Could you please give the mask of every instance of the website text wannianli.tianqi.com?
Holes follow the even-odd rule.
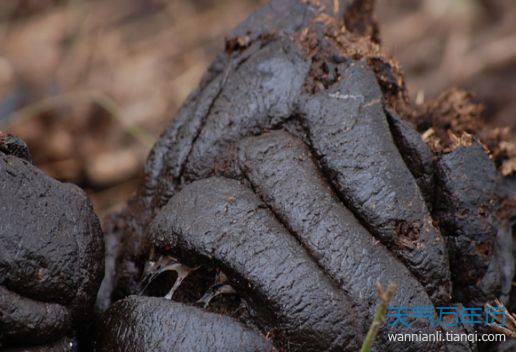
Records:
[[[502,342],[506,341],[506,334],[490,333],[479,333],[475,332],[469,333],[457,333],[436,331],[431,333],[392,333],[388,334],[388,340],[394,342]]]

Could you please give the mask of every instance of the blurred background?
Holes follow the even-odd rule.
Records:
[[[259,0],[0,0],[0,130],[15,134],[27,142],[36,165],[55,178],[77,184],[89,193],[97,213],[102,217],[121,208],[141,180],[143,164],[152,145],[190,91],[195,87],[207,65],[224,44],[224,36],[251,11],[266,1]],[[516,128],[516,0],[377,0],[376,16],[379,23],[384,48],[399,60],[405,73],[412,99],[419,103],[436,96],[444,90],[456,86],[471,90],[485,106],[484,117],[491,126]]]

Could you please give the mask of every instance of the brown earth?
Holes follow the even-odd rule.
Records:
[[[35,164],[55,178],[76,183],[89,193],[100,216],[121,208],[140,181],[144,160],[152,144],[186,96],[196,85],[208,63],[221,48],[222,39],[230,29],[264,1],[250,0],[207,1],[119,0],[107,1],[12,0],[0,2],[0,129],[20,136],[29,145]],[[367,34],[379,41],[386,51],[398,60],[405,79],[403,83],[413,95],[407,98],[418,112],[416,123],[434,150],[469,142],[466,132],[479,134],[504,174],[511,174],[516,168],[515,156],[516,100],[516,45],[516,3],[509,0],[441,0],[378,0],[375,13],[383,36],[377,38],[378,29],[373,25],[355,29],[356,34]],[[443,134],[439,128],[428,129],[429,124],[458,132]],[[455,86],[466,89],[473,94],[457,90]],[[340,40],[354,40],[348,36]],[[450,89],[442,95],[436,93]]]

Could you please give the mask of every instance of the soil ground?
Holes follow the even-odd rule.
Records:
[[[122,207],[140,181],[145,158],[152,144],[188,94],[197,84],[204,70],[216,53],[223,48],[225,34],[255,8],[263,4],[263,0],[190,0],[95,0],[9,0],[0,2],[0,130],[13,133],[24,139],[30,147],[35,163],[53,177],[78,184],[90,194],[97,212],[101,217]],[[516,108],[516,2],[511,0],[378,0],[376,14],[384,47],[401,63],[412,99],[418,103],[434,98],[441,92],[455,86],[470,90],[485,107],[483,116],[490,125],[497,127],[511,126],[510,139],[515,142]]]

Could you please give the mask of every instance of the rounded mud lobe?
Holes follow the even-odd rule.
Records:
[[[115,294],[105,297],[119,299],[132,294],[163,296],[181,304],[228,315],[267,336],[276,347],[294,351],[357,350],[365,334],[378,301],[374,284],[394,282],[399,290],[392,303],[401,306],[423,306],[435,313],[434,307],[471,303],[472,292],[481,293],[479,304],[507,294],[508,260],[493,232],[500,226],[488,216],[499,201],[487,204],[477,196],[462,198],[452,181],[462,179],[464,170],[452,175],[446,168],[447,155],[457,148],[474,146],[477,112],[460,94],[425,110],[409,102],[399,64],[382,52],[369,2],[275,0],[263,7],[241,24],[226,41],[226,51],[219,55],[154,147],[147,163],[145,185],[117,220],[118,252],[113,272]],[[452,350],[471,351],[475,346],[442,343],[417,345],[389,343],[383,329],[374,345],[380,351],[421,351]],[[132,329],[122,315],[116,315],[115,329]],[[438,150],[432,145],[432,133],[448,138]],[[478,228],[454,237],[453,232],[467,223]],[[441,115],[454,116],[461,115],[456,125],[447,125]],[[473,165],[487,157],[485,149],[467,162]],[[427,321],[419,321],[414,326],[423,331],[434,331]],[[161,273],[147,286],[150,265]],[[504,268],[504,277],[500,277],[498,268]],[[225,280],[215,278],[223,272]],[[468,261],[466,270],[458,269]],[[204,319],[193,313],[192,319]]]
[[[117,352],[146,351],[150,350],[158,352],[172,351],[247,351],[252,352],[257,351],[270,352],[275,351],[274,347],[260,334],[228,317],[203,311],[202,309],[173,302],[163,298],[130,296],[112,305],[103,315],[98,325],[95,351]]]
[[[0,322],[3,326],[2,343],[38,343],[57,339],[88,321],[92,315],[97,292],[103,275],[103,241],[99,223],[88,200],[82,191],[75,186],[61,183],[49,177],[26,161],[17,157],[0,153],[0,203],[2,207],[0,214],[0,237],[2,244],[0,251],[0,287],[3,293]],[[17,309],[12,310],[14,302],[18,302]]]
[[[252,307],[256,312],[256,323],[266,330],[270,326],[277,330],[278,343],[284,339],[309,351],[340,349],[351,350],[356,343],[352,337],[362,334],[356,326],[355,311],[345,294],[337,288],[316,265],[253,192],[235,180],[214,177],[194,182],[187,186],[170,200],[154,220],[149,232],[151,240],[160,247],[172,243],[188,254],[211,260],[225,271],[239,292],[251,302],[262,302]]]
[[[470,144],[463,145],[448,153],[441,156],[437,163],[438,184],[435,210],[440,225],[445,235],[451,255],[456,297],[459,301],[480,304],[491,301],[500,296],[502,281],[502,271],[498,259],[499,253],[495,253],[498,231],[501,227],[496,216],[499,203],[497,192],[500,176],[497,172],[494,164],[485,153],[483,148],[476,140],[472,140]]]

